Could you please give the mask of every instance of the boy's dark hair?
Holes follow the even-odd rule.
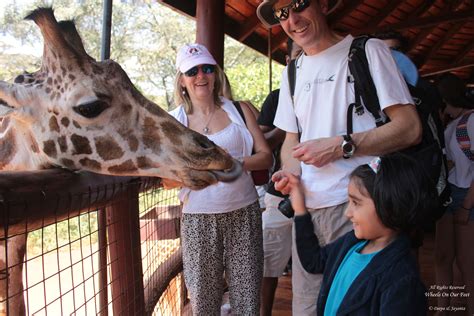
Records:
[[[356,168],[350,175],[351,180],[355,180],[355,184],[360,188],[364,188],[374,202],[377,214],[385,226],[392,229],[403,232],[409,232],[416,227],[423,226],[423,222],[429,220],[429,215],[437,206],[437,191],[432,181],[422,167],[421,169],[414,159],[401,153],[396,153],[381,157],[381,162],[377,174],[367,165],[362,165]]]
[[[373,37],[383,40],[387,40],[391,39],[393,40],[397,40],[399,43],[398,47],[391,47],[394,49],[401,51],[401,52],[405,52],[408,46],[408,42],[407,38],[402,35],[402,34],[396,31],[385,31],[387,32],[383,32],[375,33],[374,32]]]

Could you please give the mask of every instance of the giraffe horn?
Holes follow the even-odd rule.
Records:
[[[75,26],[74,21],[70,20],[59,21],[59,26],[63,35],[65,39],[74,50],[85,59],[93,60],[93,58],[87,54],[85,49],[81,38]]]
[[[45,56],[53,56],[62,63],[66,61],[74,60],[78,63],[81,64],[84,59],[84,55],[72,47],[70,43],[74,43],[78,41],[67,41],[61,28],[54,15],[54,10],[50,7],[42,7],[33,11],[25,17],[25,19],[34,21],[39,27],[43,37],[45,45],[44,44],[43,63],[45,60]]]

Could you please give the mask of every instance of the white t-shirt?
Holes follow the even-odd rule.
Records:
[[[287,70],[283,70],[279,101],[274,124],[281,129],[293,133],[297,132],[295,112],[302,132],[301,137],[301,142],[314,139],[344,135],[347,128],[347,109],[350,103],[354,103],[354,84],[349,82],[348,54],[353,37],[349,35],[335,45],[315,55],[310,56],[302,55],[297,62],[295,93],[294,94],[295,106],[293,106],[288,85]],[[302,182],[304,186],[306,195],[306,205],[310,208],[320,208],[338,205],[347,201],[348,174],[359,165],[367,163],[373,158],[366,156],[347,159],[340,159],[321,168],[301,163],[302,173]],[[398,70],[389,49],[381,40],[371,39],[366,44],[366,52],[372,77],[376,87],[379,100],[382,109],[397,104],[412,104],[413,102],[405,82]],[[361,132],[375,128],[375,121],[367,109],[361,117],[353,113],[353,132]]]
[[[181,189],[178,196],[183,203],[183,213],[192,213],[209,214],[226,213],[246,206],[256,201],[258,197],[252,178],[248,172],[244,172],[235,181],[227,183],[221,182],[216,183],[201,190],[191,190],[188,188]],[[228,99],[220,98],[223,103],[222,108],[228,116],[231,122],[229,125],[222,130],[210,135],[205,135],[216,144],[227,151],[234,158],[250,156],[253,148],[253,139],[242,118],[233,104]],[[188,118],[182,105],[169,113],[184,125],[188,127]]]
[[[469,160],[461,149],[456,137],[456,128],[462,116],[449,123],[445,130],[446,149],[447,159],[452,161],[454,163],[454,167],[449,171],[448,182],[462,188],[469,188],[474,179],[474,162]],[[467,130],[471,145],[471,151],[474,150],[474,114],[471,114],[467,122]]]

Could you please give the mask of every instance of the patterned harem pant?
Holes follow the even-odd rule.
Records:
[[[184,279],[190,294],[193,315],[220,315],[220,309],[223,292],[223,278],[224,270],[229,284],[229,297],[233,315],[258,315],[260,304],[260,289],[263,272],[263,256],[261,212],[257,201],[243,208],[226,213],[218,214],[182,214],[181,238],[183,251]]]

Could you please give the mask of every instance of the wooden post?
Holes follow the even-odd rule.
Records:
[[[196,42],[205,45],[221,67],[223,67],[224,55],[224,28],[225,6],[225,1],[219,0],[197,0],[196,9]]]
[[[141,256],[139,224],[138,189],[138,184],[130,184],[122,199],[116,200],[111,206],[106,208],[108,225],[107,228],[109,244],[111,272],[111,279],[113,310],[113,315],[143,315],[145,311],[143,277]]]

